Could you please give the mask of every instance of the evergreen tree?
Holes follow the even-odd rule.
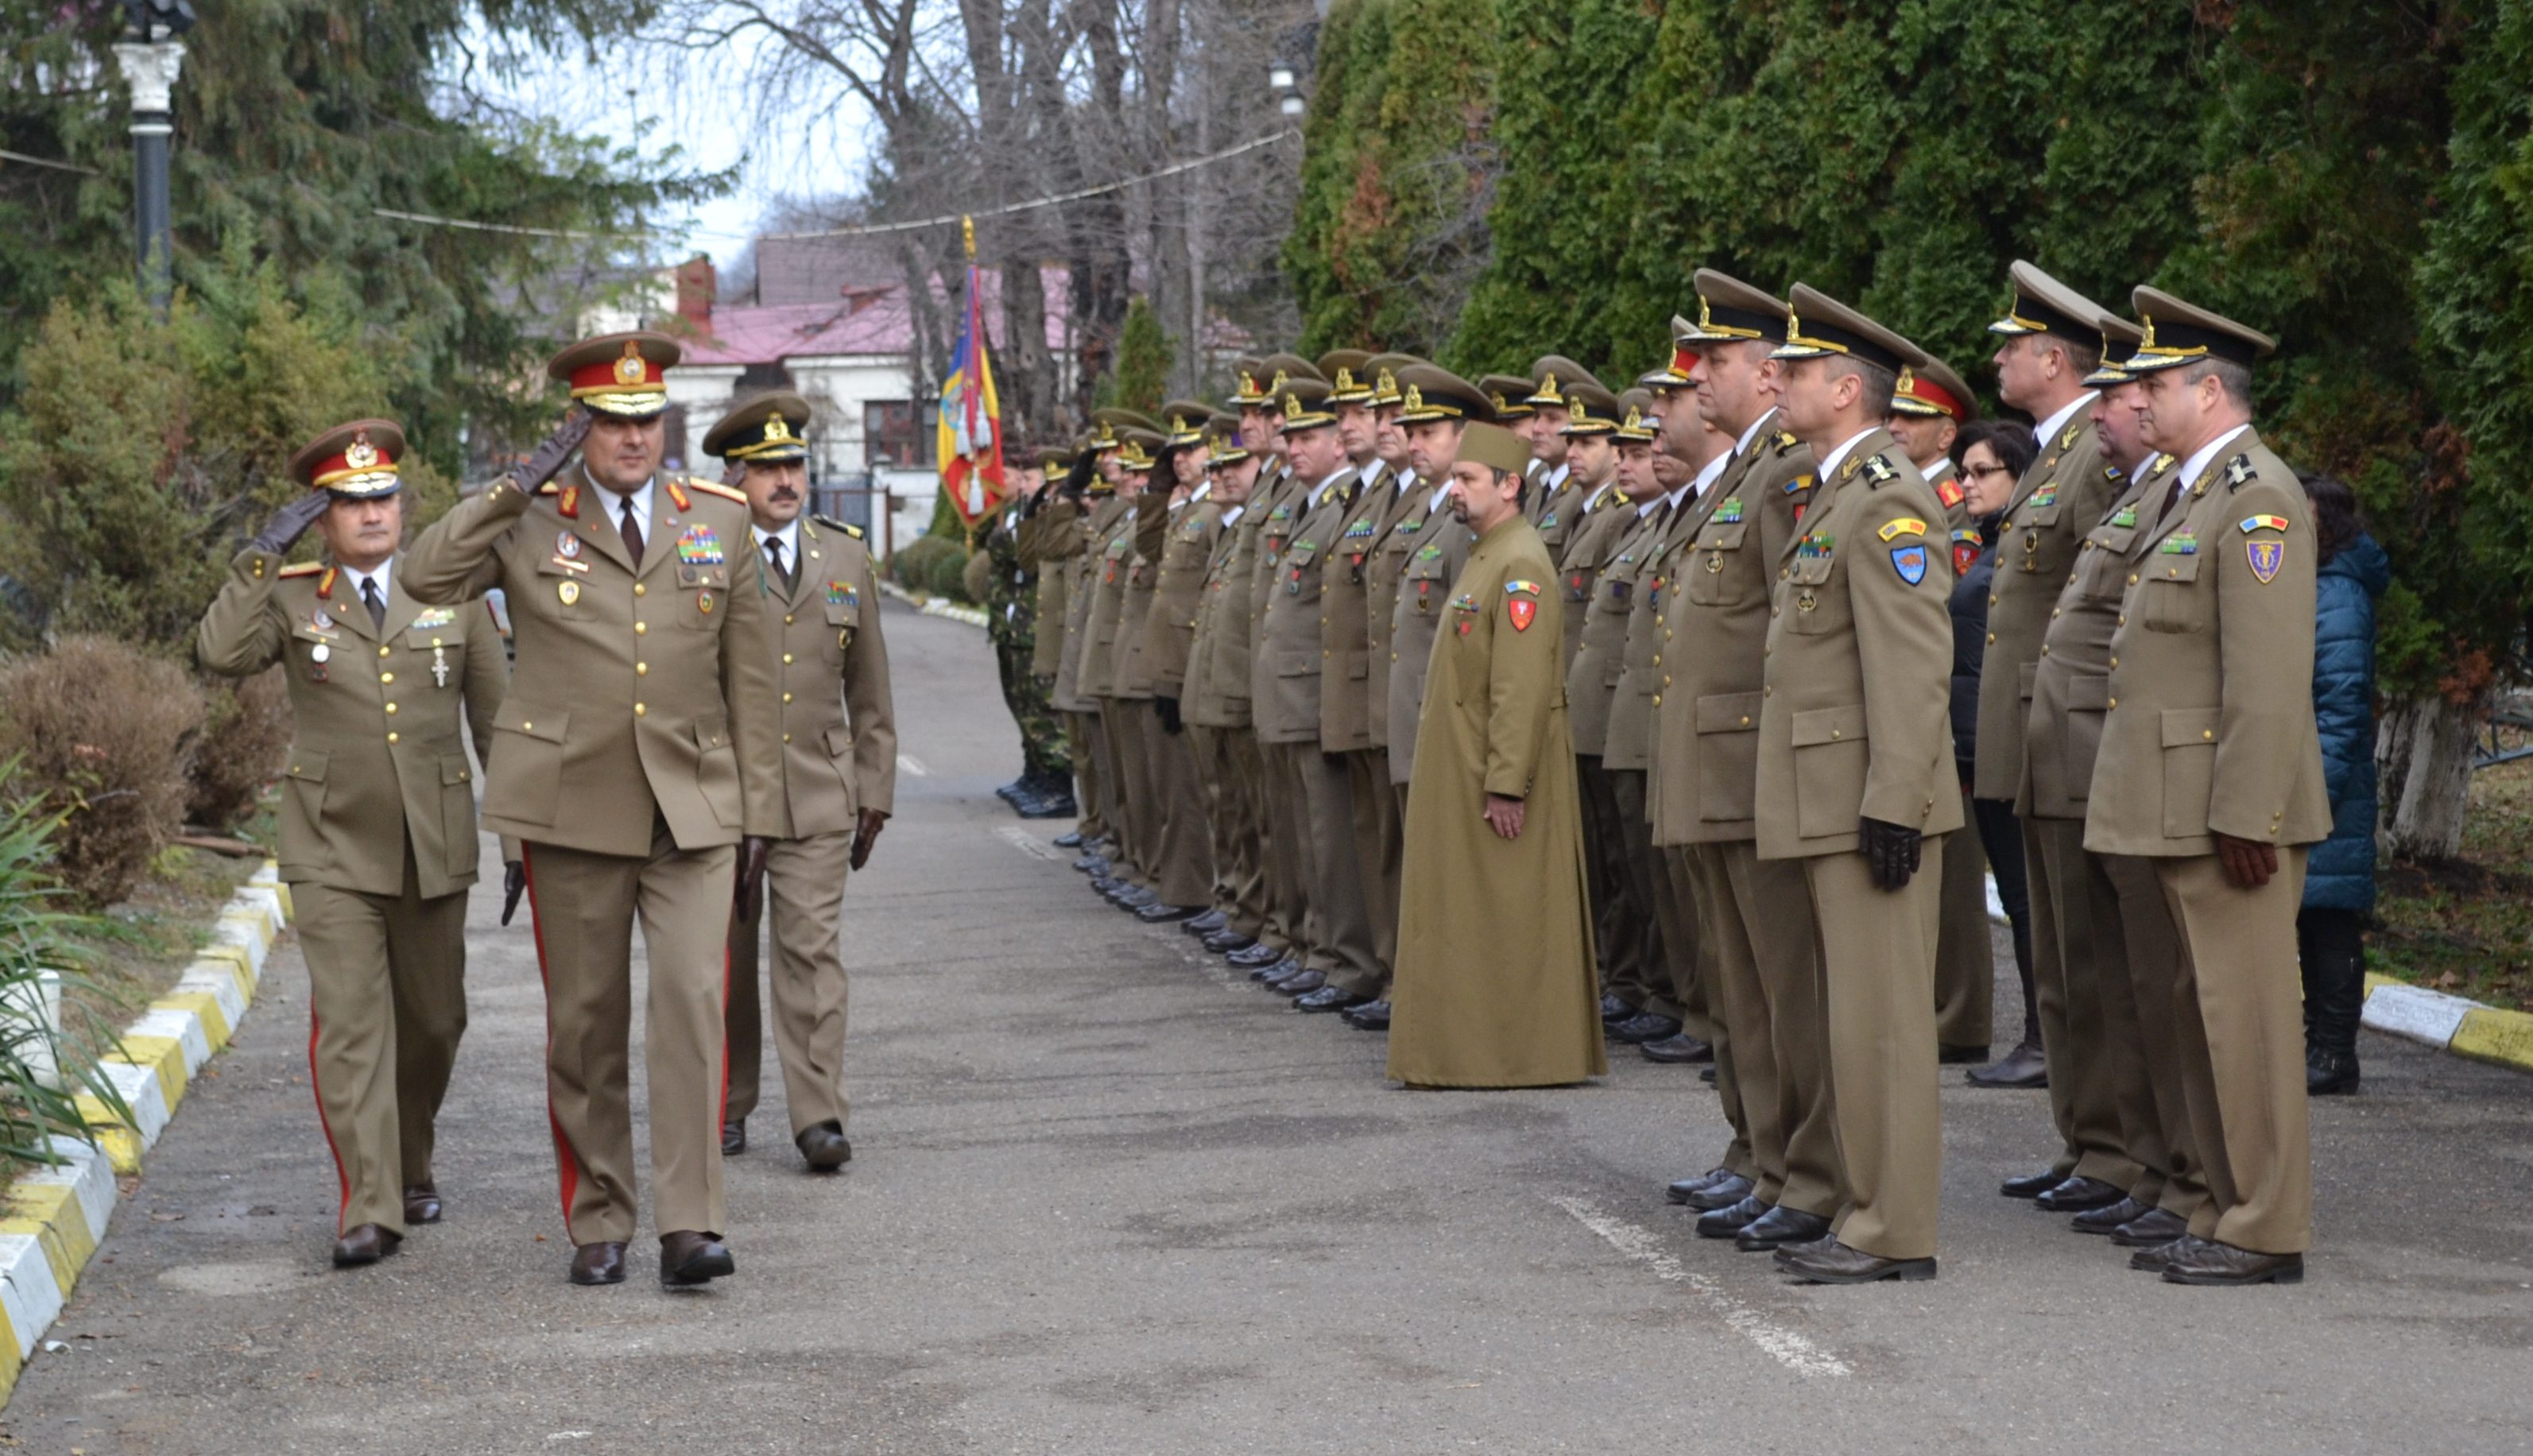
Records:
[[[1129,303],[1121,327],[1113,403],[1156,417],[1166,395],[1168,378],[1174,363],[1174,351],[1169,337],[1146,296],[1137,294]]]

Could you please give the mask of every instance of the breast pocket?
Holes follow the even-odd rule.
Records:
[[[2162,784],[2162,832],[2169,838],[2189,838],[2208,834],[2220,709],[2166,709],[2159,714]]]
[[[1789,631],[1804,634],[1825,634],[1843,630],[1851,623],[1845,590],[1833,587],[1836,557],[1800,557],[1790,564],[1781,606]]]
[[[2202,555],[2165,553],[2159,551],[2147,558],[2147,564],[2141,571],[2139,610],[2146,629],[2161,633],[2196,633],[2208,628],[2208,594],[2200,589]]]
[[[833,647],[839,658],[848,651],[858,628],[857,617],[857,606],[841,603],[828,603],[825,608],[826,621],[833,635]]]
[[[561,710],[551,710],[513,698],[505,699],[496,715],[493,758],[485,810],[492,817],[541,825],[554,823],[560,800],[568,714]]]
[[[729,594],[729,575],[726,565],[690,566],[681,564],[677,571],[679,606],[677,619],[681,625],[693,630],[712,630],[718,628],[726,612]]]

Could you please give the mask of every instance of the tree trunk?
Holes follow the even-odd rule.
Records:
[[[2476,732],[2485,716],[2485,703],[2477,699],[2460,706],[2440,695],[2395,704],[2382,717],[2376,752],[2382,812],[2378,834],[2382,849],[2399,858],[2434,861],[2450,860],[2459,854],[2471,776]]]

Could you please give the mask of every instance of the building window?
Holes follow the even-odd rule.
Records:
[[[935,464],[935,437],[937,431],[937,405],[929,402],[918,404],[907,401],[870,401],[865,403],[864,436],[867,465],[871,468],[929,468]]]

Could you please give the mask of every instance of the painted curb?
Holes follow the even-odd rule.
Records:
[[[48,1141],[65,1164],[27,1172],[8,1189],[0,1224],[0,1399],[4,1407],[20,1373],[65,1307],[77,1281],[104,1239],[117,1197],[116,1176],[139,1171],[142,1153],[159,1138],[197,1073],[230,1040],[253,1002],[264,964],[289,922],[289,893],[269,859],[215,919],[211,942],[172,988],[121,1033],[120,1046],[100,1059],[101,1068],[134,1114],[128,1123],[119,1119],[97,1097],[83,1094],[75,1101],[97,1135],[97,1146],[58,1136]]]
[[[2504,1010],[2369,972],[2362,1020],[2365,1026],[2475,1060],[2533,1073],[2533,1014]]]
[[[942,598],[930,598],[908,591],[892,582],[883,581],[878,584],[884,595],[916,607],[922,614],[946,618],[981,628],[988,625],[987,613],[981,609],[958,605]]]

